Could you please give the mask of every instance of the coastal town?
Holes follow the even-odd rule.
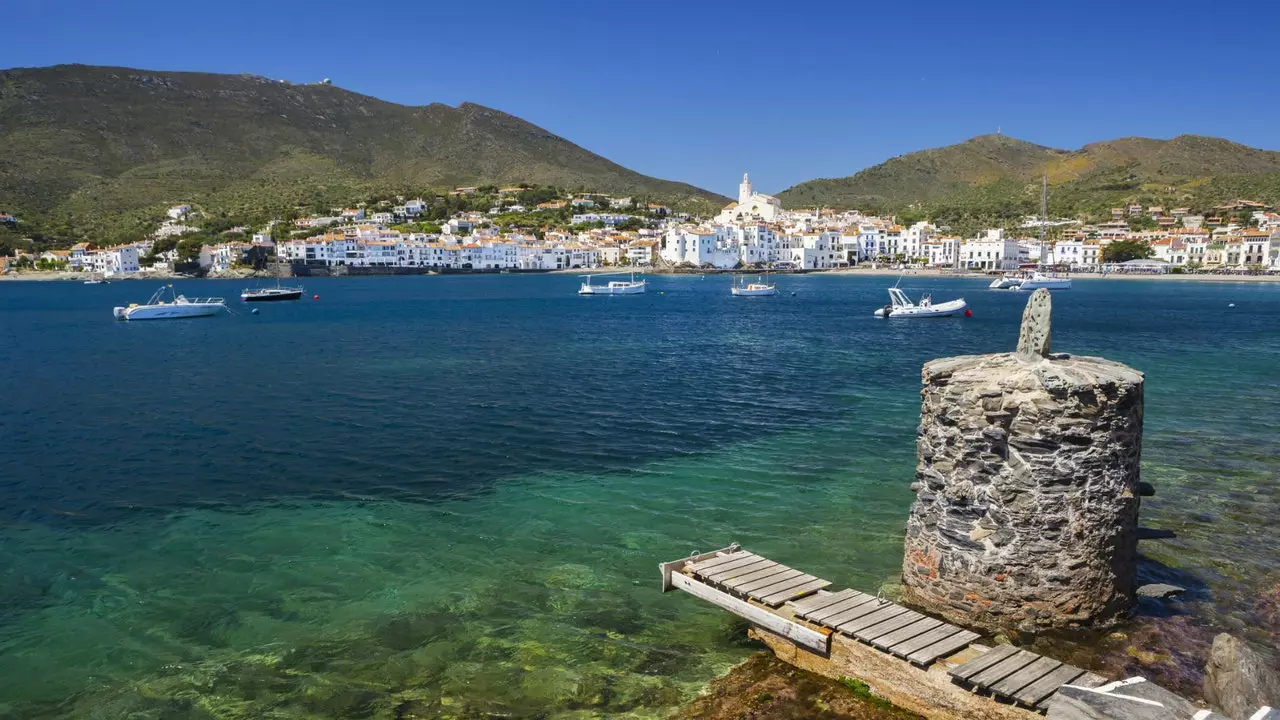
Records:
[[[992,272],[1039,266],[1070,272],[1219,273],[1263,274],[1280,271],[1280,215],[1261,202],[1241,200],[1211,208],[1212,214],[1137,204],[1112,209],[1110,221],[1092,224],[1070,219],[1027,218],[1019,231],[991,227],[967,239],[925,219],[905,226],[897,218],[819,208],[787,211],[776,197],[757,192],[745,174],[736,200],[709,219],[673,212],[663,205],[597,193],[573,193],[525,207],[518,198],[532,189],[524,186],[499,189],[491,209],[458,211],[438,224],[418,222],[431,208],[430,200],[398,198],[375,207],[333,208],[329,215],[271,221],[261,228],[233,227],[221,234],[241,238],[180,248],[176,241],[200,229],[201,211],[186,203],[168,207],[165,218],[150,237],[120,246],[97,247],[90,243],[0,258],[0,273],[30,270],[63,271],[125,277],[177,271],[204,276],[279,263],[307,275],[362,270],[366,273],[536,271],[624,268],[662,271],[758,269],[818,271],[866,266]],[[510,229],[501,218],[552,216],[568,217],[568,226]],[[450,197],[476,196],[480,187],[456,187]],[[9,228],[21,227],[17,217],[5,212],[0,219]],[[1117,261],[1107,249],[1122,242],[1127,253]]]

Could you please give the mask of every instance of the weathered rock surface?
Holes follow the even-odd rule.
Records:
[[[1048,300],[1046,291],[1036,291],[1027,307],[1017,353],[947,358],[928,362],[923,369],[922,409],[917,448],[916,498],[908,521],[903,570],[905,599],[956,623],[990,629],[1032,630],[1111,623],[1126,614],[1132,605],[1135,582],[1140,458],[1143,414],[1143,375],[1127,366],[1100,358],[1049,354]]]
[[[1185,593],[1185,588],[1162,583],[1154,583],[1141,586],[1136,590],[1136,595],[1140,597],[1160,599],[1169,599]]]
[[[1223,633],[1215,637],[1205,671],[1203,694],[1205,701],[1226,715],[1237,720],[1249,718],[1259,707],[1266,706],[1280,709],[1280,671],[1266,659],[1233,636]]]

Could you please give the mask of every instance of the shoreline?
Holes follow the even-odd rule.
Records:
[[[1280,283],[1280,274],[1260,274],[1250,275],[1218,274],[1074,273],[1066,276],[1073,279],[1117,281],[1129,280],[1148,281],[1233,283]],[[900,270],[888,268],[842,268],[821,270],[772,272],[773,276],[898,277],[950,278],[969,280],[991,280],[997,275],[985,273],[963,273],[931,268]],[[237,272],[205,277],[196,277],[166,272],[140,274],[120,274],[110,277],[109,281],[236,280],[277,277],[274,273]],[[0,274],[0,282],[60,282],[79,283],[94,276],[88,273],[67,271],[24,271]],[[675,272],[669,270],[649,268],[638,268],[633,271],[637,275],[726,275],[730,276],[763,274],[758,270],[718,270]],[[620,270],[614,268],[555,269],[536,273],[524,272],[510,274],[586,275],[631,274],[632,269]],[[504,273],[496,272],[443,273],[449,275],[498,275]],[[381,275],[372,272],[359,277],[396,277],[392,274]]]

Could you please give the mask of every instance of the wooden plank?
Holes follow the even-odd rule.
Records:
[[[950,670],[948,674],[957,679],[966,681],[973,676],[993,666],[1018,653],[1018,648],[1008,644],[999,645],[974,659]]]
[[[1020,689],[1013,694],[1013,699],[1030,706],[1035,706],[1047,700],[1062,685],[1068,683],[1083,674],[1083,670],[1074,666],[1063,664],[1030,684]]]
[[[1014,697],[1016,692],[1045,676],[1062,665],[1060,661],[1047,657],[1040,658],[1018,671],[991,686],[991,690],[997,694],[1006,697]]]
[[[811,575],[805,574],[783,580],[774,584],[761,587],[749,592],[747,595],[763,602],[765,597],[769,597],[788,590],[818,579]]]
[[[821,591],[808,598],[801,600],[792,603],[792,611],[799,616],[803,616],[808,613],[817,611],[823,608],[853,597],[857,594],[856,590],[847,589],[832,593]]]
[[[803,597],[832,584],[828,581],[820,578],[816,578],[802,585],[772,594],[763,598],[761,602],[771,606],[777,606],[789,600]]]
[[[978,633],[966,630],[912,652],[907,658],[911,662],[921,666],[925,666],[965,647],[981,637]]]
[[[1000,681],[1038,660],[1041,656],[1036,653],[1025,650],[1020,650],[1012,656],[986,669],[981,671],[969,678],[968,682],[981,688],[988,688]]]
[[[1087,688],[1095,688],[1111,682],[1106,678],[1086,670],[1084,673],[1073,680],[1070,684]]]
[[[925,616],[917,612],[908,610],[907,612],[875,625],[866,627],[856,632],[855,637],[866,642],[871,643],[878,638],[891,633],[899,629],[925,618]]]
[[[855,607],[863,605],[874,601],[874,597],[855,591],[854,595],[837,603],[806,613],[806,619],[815,622],[820,622],[825,618],[830,617]]]
[[[687,566],[719,557],[723,554],[730,553],[736,550],[736,546],[731,546],[717,550],[659,564],[660,572],[662,576],[662,589],[664,593],[673,589],[670,580],[672,574],[681,571]]]
[[[842,612],[827,617],[819,621],[819,623],[834,628],[849,621],[880,610],[886,607],[889,603],[872,598],[870,602],[852,607]]]
[[[796,577],[805,574],[798,570],[791,569],[779,574],[739,585],[733,589],[737,592],[746,594],[753,590],[771,585],[786,579]]]
[[[830,644],[830,635],[783,618],[773,613],[709,586],[697,580],[680,573],[674,573],[671,578],[673,586],[690,594],[736,614],[759,626],[784,637],[797,644],[824,655],[829,654]]]
[[[891,603],[877,611],[845,622],[838,626],[838,631],[852,635],[859,630],[866,628],[910,611],[906,608]]]
[[[779,567],[786,567],[765,558],[748,564],[736,566],[732,564],[716,568],[700,575],[705,579],[722,585],[729,580],[741,577],[749,573]]]
[[[696,573],[702,572],[723,564],[736,561],[748,556],[755,557],[754,554],[740,550],[736,550],[710,559],[694,563],[686,568]]]
[[[720,564],[713,568],[694,571],[696,575],[706,578],[714,574],[730,571],[737,568],[753,565],[766,559],[747,553],[745,557],[739,558],[727,563]]]
[[[942,621],[934,618],[922,617],[922,618],[885,635],[880,636],[872,641],[873,646],[888,652],[893,646],[915,637],[919,636],[942,625]]]
[[[776,564],[773,567],[767,568],[744,574],[740,576],[736,576],[723,584],[730,589],[735,589],[744,585],[792,570],[792,569],[784,565]]]
[[[944,623],[939,626],[921,635],[903,641],[889,649],[891,653],[904,658],[914,652],[928,646],[946,639],[951,636],[962,632],[961,628]]]

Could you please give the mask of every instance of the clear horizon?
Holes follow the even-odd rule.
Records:
[[[981,13],[930,0],[913,6],[857,7],[815,2],[780,15],[774,6],[748,1],[691,7],[662,3],[642,11],[598,5],[549,9],[506,3],[425,8],[398,1],[371,9],[336,2],[259,4],[225,2],[217,16],[147,0],[106,8],[78,0],[56,3],[19,0],[9,13],[14,32],[0,51],[0,66],[8,68],[77,63],[157,70],[254,74],[301,83],[328,78],[344,89],[407,105],[473,102],[516,115],[632,170],[733,196],[744,171],[760,191],[774,194],[808,179],[846,176],[895,156],[995,132],[1063,150],[1131,135],[1165,139],[1184,134],[1215,136],[1257,148],[1280,150],[1272,121],[1280,102],[1269,92],[1271,69],[1259,44],[1241,40],[1239,22],[1264,29],[1280,19],[1280,7],[1243,2],[1213,6],[1215,16],[1233,18],[1230,29],[1208,34],[1196,19],[1207,7],[1187,2],[1080,3],[1067,9],[988,2]]]

